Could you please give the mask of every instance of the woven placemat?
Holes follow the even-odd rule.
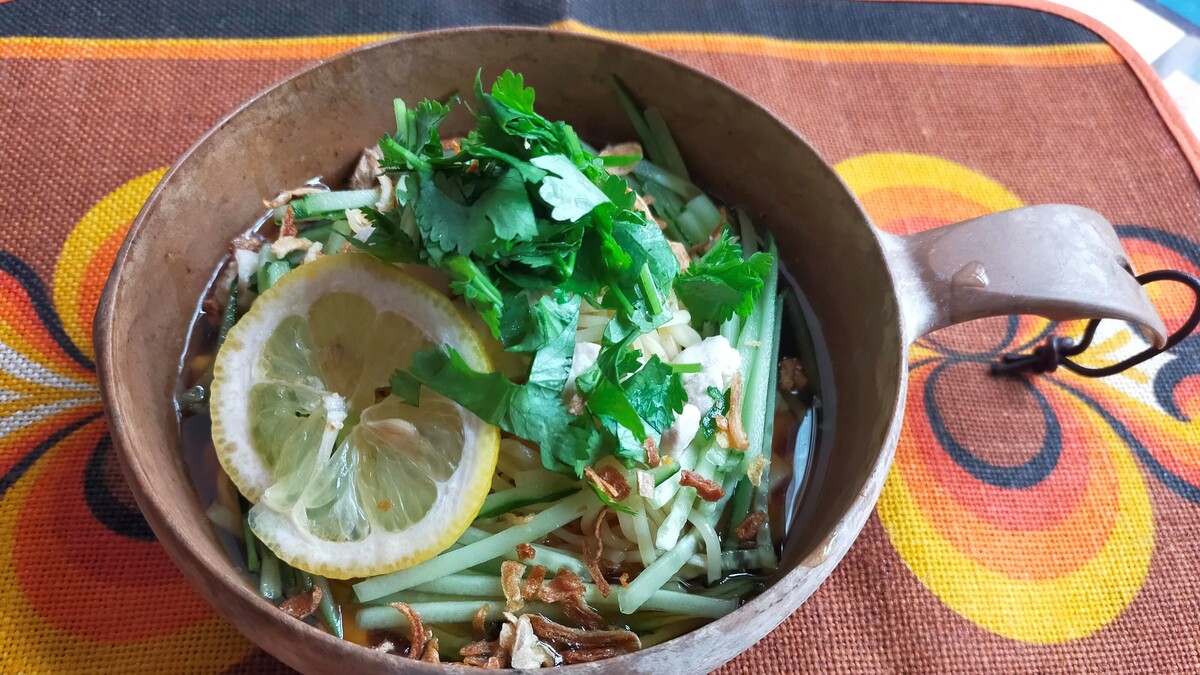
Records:
[[[1200,271],[1196,145],[1145,64],[1108,32],[1039,4],[899,2],[674,1],[369,3],[354,7],[314,0],[182,2],[8,0],[0,3],[0,476],[0,670],[7,672],[263,672],[283,669],[216,616],[174,569],[137,511],[120,475],[101,411],[92,359],[91,317],[123,232],[166,167],[222,115],[269,84],[318,59],[389,34],[451,25],[519,23],[598,33],[658,50],[715,74],[750,94],[800,130],[838,169],[882,228],[906,233],[1023,204],[1060,201],[1092,207],[1116,223],[1137,268]],[[983,364],[997,354],[1035,342],[1051,328],[1043,319],[987,320],[936,334],[914,346],[906,428],[876,515],[834,576],[787,623],[727,667],[728,672],[1195,672],[1200,665],[1200,542],[1200,339],[1125,374],[1097,382],[1062,373],[1027,381],[990,379]],[[1112,329],[1089,355],[1108,362],[1135,348],[1138,338]],[[1171,325],[1191,309],[1186,296],[1155,287],[1152,296]]]

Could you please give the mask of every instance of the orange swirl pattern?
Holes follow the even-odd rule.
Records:
[[[16,258],[0,251],[0,347],[8,358],[0,360],[0,389],[10,393],[0,405],[0,420],[13,429],[0,440],[0,577],[13,582],[0,586],[6,641],[24,646],[3,664],[21,673],[63,669],[81,673],[99,663],[148,663],[136,657],[149,649],[179,656],[177,664],[155,664],[155,671],[212,672],[235,664],[251,651],[248,644],[195,593],[153,539],[119,472],[102,415],[92,361],[91,318],[116,252],[134,215],[165,170],[160,169],[136,178],[110,193],[85,215],[67,238],[55,272],[53,305],[38,275]]]
[[[1029,643],[1054,644],[1089,636],[1110,623],[1128,607],[1145,583],[1154,552],[1155,521],[1143,470],[1185,499],[1200,503],[1200,458],[1188,451],[1200,385],[1200,350],[1194,337],[1175,351],[1106,381],[1056,376],[1002,382],[985,376],[986,364],[1004,352],[1026,350],[1054,329],[1046,320],[1010,317],[1000,342],[988,350],[954,348],[954,330],[921,339],[911,350],[908,414],[895,460],[877,511],[892,544],[923,584],[954,611],[990,632]],[[1021,205],[1021,200],[998,183],[967,167],[938,158],[907,154],[871,154],[848,159],[836,167],[881,228],[903,234]],[[1150,228],[1128,225],[1117,227],[1138,269],[1173,268],[1196,272],[1200,248],[1192,241]],[[1147,346],[1143,339],[1115,326],[1103,328],[1096,344],[1084,356],[1090,366],[1112,363]],[[1035,438],[1002,432],[987,438],[958,433],[1007,410],[1033,412],[1019,419],[1042,419]],[[1149,290],[1169,325],[1179,323],[1191,310],[1192,297],[1183,290],[1164,285]],[[1055,329],[1069,336],[1079,323]],[[962,402],[1003,401],[1003,407]]]

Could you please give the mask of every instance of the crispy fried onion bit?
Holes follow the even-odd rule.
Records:
[[[527,615],[537,637],[559,649],[564,663],[579,663],[598,660],[636,651],[641,645],[640,640],[636,634],[625,630],[581,630],[568,627],[539,615]]]
[[[557,655],[550,647],[539,640],[532,627],[529,615],[515,616],[506,612],[505,617],[506,623],[502,626],[498,642],[508,659],[508,665],[515,669],[531,669],[551,666],[555,665]]]
[[[735,533],[739,541],[743,543],[748,543],[755,540],[759,531],[765,523],[767,519],[766,514],[761,511],[756,511],[749,514],[736,528]]]
[[[728,417],[716,415],[716,425],[718,429],[718,440],[722,447],[744,451],[749,448],[749,440],[745,430],[741,415],[744,397],[744,383],[741,373],[736,373],[732,381]]]
[[[720,499],[724,496],[723,488],[717,483],[689,470],[682,470],[680,473],[680,485],[686,487],[692,487],[703,500],[709,502],[714,502]]]
[[[412,659],[421,660],[425,654],[427,642],[432,638],[432,632],[424,628],[419,614],[408,604],[401,602],[394,602],[389,605],[406,616],[410,626],[410,644],[408,656]],[[436,644],[434,648],[436,654]]]
[[[424,653],[421,658],[422,662],[433,663],[440,663],[439,642],[436,637],[431,637],[426,645]]]
[[[459,650],[460,656],[464,657],[463,664],[470,666],[488,669],[496,669],[503,668],[505,663],[504,652],[499,641],[495,640],[489,641],[481,640],[468,644]]]
[[[594,526],[593,532],[583,538],[582,546],[584,561],[587,568],[602,597],[607,598],[611,591],[610,584],[604,576],[599,564],[603,551],[603,540],[601,534],[601,529],[608,512],[607,507],[601,509]]]
[[[761,455],[757,455],[747,464],[747,477],[753,487],[758,487],[761,483],[763,472],[767,465],[765,457]]]
[[[512,667],[518,669],[531,669],[555,665],[557,655],[549,646],[542,643],[534,632],[528,615],[516,616],[508,611],[504,615],[505,622],[502,626],[497,640],[481,640],[470,643],[460,650],[460,655],[464,657],[464,664],[482,668],[491,668]]]
[[[502,588],[506,601],[506,611],[513,612],[519,610],[524,604],[521,589],[521,584],[526,568],[523,563],[505,560],[501,566],[501,580]]]
[[[635,155],[640,156],[644,154],[642,148],[638,143],[630,142],[609,146],[600,151],[600,156],[602,157]],[[632,172],[636,166],[636,162],[622,166],[605,168],[606,172],[613,175],[626,175]]]
[[[554,578],[542,588],[539,594],[539,599],[547,604],[560,603],[568,617],[586,629],[600,629],[605,627],[605,623],[602,617],[584,601],[585,586],[580,578],[569,570],[559,569]]]
[[[794,358],[785,358],[780,361],[779,368],[779,372],[778,385],[781,390],[788,391],[796,391],[807,387],[807,378],[799,361]]]
[[[548,570],[544,565],[536,565],[532,567],[529,575],[526,579],[522,588],[521,593],[523,599],[529,599],[537,597],[541,594],[542,586]]]
[[[533,546],[527,543],[521,543],[516,546],[516,553],[519,560],[533,560],[536,556],[536,551]]]
[[[472,620],[472,627],[475,635],[481,638],[486,635],[486,623],[487,617],[490,611],[490,604],[484,602],[475,613]]]
[[[643,444],[647,458],[646,462],[649,467],[656,467],[660,465],[660,456],[656,441],[650,436],[647,437]]]
[[[628,497],[632,491],[628,482],[620,471],[612,466],[604,466],[598,472],[591,467],[586,467],[584,472],[587,479],[616,501],[621,501]]]
[[[310,194],[327,191],[323,188],[314,186],[304,186],[287,191],[281,192],[271,200],[263,200],[263,204],[268,208],[274,209],[289,203],[292,199]]]
[[[303,620],[314,614],[318,607],[323,597],[323,592],[321,588],[314,586],[311,592],[299,594],[285,600],[279,607],[280,610],[292,617]]]

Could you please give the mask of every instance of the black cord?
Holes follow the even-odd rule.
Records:
[[[1172,270],[1161,270],[1143,274],[1135,278],[1142,285],[1163,281],[1171,281],[1187,285],[1193,292],[1196,298],[1190,317],[1167,340],[1161,348],[1151,347],[1118,363],[1100,368],[1090,368],[1074,362],[1071,358],[1084,352],[1092,343],[1101,319],[1095,319],[1089,322],[1080,340],[1052,335],[1041,345],[1028,354],[1006,354],[998,361],[991,364],[991,375],[1017,375],[1028,372],[1037,374],[1053,372],[1060,366],[1082,376],[1096,378],[1117,374],[1142,363],[1155,356],[1169,350],[1191,334],[1200,324],[1200,279],[1184,272]]]

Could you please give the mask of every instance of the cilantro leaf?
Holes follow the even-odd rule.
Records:
[[[530,115],[534,114],[533,106],[535,99],[534,89],[525,87],[523,75],[515,73],[511,70],[506,70],[494,82],[491,93],[496,100],[514,110]]]
[[[575,221],[584,217],[597,206],[609,201],[605,193],[595,186],[575,165],[570,159],[561,155],[543,155],[529,160],[533,165],[550,173],[542,180],[538,192],[542,199],[552,208],[551,217],[560,221]]]
[[[563,389],[571,368],[574,352],[575,337],[581,301],[578,296],[560,292],[541,298],[531,311],[531,315],[537,315],[543,333],[544,345],[535,353],[528,378],[528,385],[544,388],[558,396]]]
[[[687,394],[683,387],[681,375],[675,371],[654,354],[643,367],[622,383],[627,399],[640,417],[652,428],[661,434],[670,428],[677,414],[681,412],[687,400]]]
[[[642,213],[626,210],[619,213],[614,217],[612,235],[616,245],[630,258],[630,264],[624,271],[620,282],[623,286],[636,284],[638,274],[644,264],[649,266],[651,276],[663,297],[667,294],[679,272],[679,264],[666,239],[657,225],[647,222]]]
[[[505,79],[505,85],[500,87],[493,86],[491,94],[485,93],[482,86],[481,71],[477,71],[475,86],[475,95],[485,113],[476,112],[478,125],[471,142],[482,142],[491,146],[503,148],[511,154],[527,154],[532,145],[543,151],[556,152],[566,149],[561,134],[548,120],[532,111],[533,91],[524,87],[523,78],[508,71],[501,77]]]
[[[502,240],[511,241],[527,240],[537,234],[537,227],[532,206],[525,188],[525,184],[519,172],[509,168],[491,188],[487,189],[471,208],[469,228],[473,232],[485,232]]]
[[[411,404],[419,404],[419,393],[414,395],[414,383],[420,383],[441,394],[450,398],[490,424],[500,425],[519,387],[499,372],[478,372],[472,368],[452,346],[444,349],[432,349],[415,353],[409,371],[396,371],[389,380],[393,392]]]
[[[504,307],[504,298],[500,291],[485,271],[470,259],[462,256],[451,256],[444,259],[442,268],[450,277],[450,288],[452,292],[463,296],[480,315],[488,325],[494,336],[500,336],[499,320]]]
[[[500,318],[500,340],[507,351],[527,353],[535,352],[545,347],[571,325],[577,322],[580,303],[579,298],[560,291],[540,298],[531,304],[528,292],[523,291],[504,303],[504,311]]]
[[[709,386],[707,392],[714,402],[711,408],[704,412],[701,419],[700,428],[700,432],[705,439],[711,439],[714,435],[716,431],[716,415],[727,415],[729,410],[729,392],[722,393],[718,388]]]
[[[438,127],[450,111],[449,107],[439,102],[427,99],[418,104],[415,109],[408,110],[401,99],[396,99],[394,106],[396,111],[397,123],[396,141],[412,152],[434,155],[441,154],[440,139],[437,132]]]
[[[434,174],[428,170],[420,172],[418,184],[420,195],[415,204],[415,215],[422,237],[427,244],[431,258],[438,262],[445,253],[455,252],[468,257],[477,250],[484,250],[490,242],[492,233],[490,228],[480,227],[470,219],[471,209],[445,192],[435,179]],[[442,182],[452,188],[449,181]]]
[[[477,158],[488,158],[498,160],[507,164],[517,171],[527,183],[538,183],[545,177],[547,172],[528,162],[495,148],[476,142],[470,142],[464,147],[467,153]]]
[[[365,242],[350,234],[346,239],[356,247],[365,251],[386,262],[397,263],[411,263],[420,260],[420,252],[418,246],[404,230],[400,213],[394,211],[382,213],[373,208],[365,207],[360,209],[366,219],[370,222],[374,230]],[[345,230],[340,234],[347,235]]]
[[[487,422],[540,446],[543,464],[548,470],[573,472],[577,477],[596,460],[602,445],[600,433],[590,421],[568,413],[556,392],[535,384],[517,385],[498,372],[483,373],[473,370],[456,350],[448,348],[422,351],[415,354],[409,371],[397,371],[391,378],[392,391],[409,403],[419,402],[419,386],[423,385],[455,401]]]
[[[688,270],[676,278],[674,287],[679,299],[697,322],[724,322],[735,313],[744,318],[749,315],[770,271],[773,259],[770,254],[759,252],[747,259],[743,259],[741,246],[724,230],[708,252],[689,266]]]
[[[643,444],[646,438],[646,431],[640,417],[620,387],[609,379],[601,379],[586,393],[585,404],[588,412],[595,416],[616,441],[616,446],[613,450],[613,454],[629,462],[645,461],[645,450]]]

